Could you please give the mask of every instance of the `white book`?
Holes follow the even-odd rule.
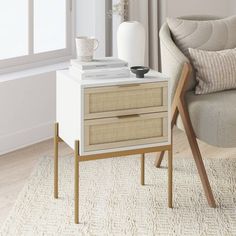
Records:
[[[80,61],[76,59],[72,59],[71,61],[71,65],[76,67],[81,70],[87,70],[100,69],[115,68],[124,67],[128,67],[128,63],[120,59],[112,57],[105,57],[107,58],[94,59],[93,61],[89,62],[80,62]]]
[[[117,68],[103,69],[91,70],[85,71],[79,70],[77,67],[71,66],[69,68],[69,73],[74,77],[75,77],[80,80],[91,79],[104,79],[117,78],[121,78],[130,77],[130,71],[128,67]]]

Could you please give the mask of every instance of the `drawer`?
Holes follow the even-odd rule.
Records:
[[[90,88],[85,88],[85,98],[84,115],[85,119],[91,119],[98,118],[111,117],[123,115],[136,114],[151,113],[167,111],[168,96],[167,91],[168,82],[155,82],[157,83],[134,84],[104,87]]]
[[[111,118],[88,120],[84,121],[84,150],[89,151],[107,149],[117,148],[121,147],[155,143],[157,144],[163,142],[168,141],[168,112],[159,112],[161,113],[156,113],[136,115],[123,116]]]

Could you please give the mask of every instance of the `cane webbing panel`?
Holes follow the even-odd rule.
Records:
[[[116,91],[99,93],[93,93],[89,94],[88,99],[89,99],[88,103],[84,103],[89,106],[88,111],[90,113],[95,113],[111,111],[122,110],[142,108],[153,107],[163,106],[163,87],[155,87],[153,88],[149,88],[133,90]]]
[[[118,147],[119,145],[124,146],[128,142],[133,141],[134,143],[138,141],[145,140],[144,143],[148,143],[148,139],[152,140],[162,138],[167,135],[164,130],[165,130],[164,125],[168,124],[163,120],[168,118],[164,112],[162,115],[152,114],[142,116],[138,118],[124,119],[102,119],[94,121],[89,122],[85,122],[85,131],[86,149],[90,149],[94,146],[104,145],[109,144],[113,147]]]
[[[89,136],[90,134],[90,144],[95,144],[108,143],[120,141],[124,141],[131,140],[147,138],[159,137],[162,136],[162,119],[160,118],[161,119],[156,119],[144,120],[132,122],[133,121],[127,122],[121,122],[110,124],[95,125],[90,127]]]
[[[132,91],[116,92],[96,94],[92,94],[90,97],[90,112],[97,112],[108,111],[119,110],[135,108],[141,108],[148,107],[161,106],[162,104],[162,89],[160,88],[156,88],[152,89],[140,90]]]

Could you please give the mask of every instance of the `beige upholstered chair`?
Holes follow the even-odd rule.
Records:
[[[162,62],[162,71],[171,77],[172,106],[172,128],[175,124],[180,128],[185,130],[193,155],[201,180],[209,204],[212,208],[216,206],[214,198],[204,165],[197,141],[197,139],[201,140],[209,144],[220,147],[236,147],[236,91],[234,90],[215,93],[204,95],[195,95],[193,90],[195,81],[194,74],[189,60],[182,51],[178,48],[174,42],[169,28],[166,22],[162,27],[160,31],[161,56]],[[212,35],[208,40],[208,46],[210,42],[213,42],[215,50],[222,50],[226,48],[221,48],[222,42],[227,36],[220,40]],[[215,20],[220,18],[205,16],[194,16],[192,17],[184,17],[181,19],[196,20]],[[160,167],[164,152],[157,156],[156,166]],[[201,47],[201,42],[195,42],[197,48],[205,48]],[[234,29],[226,29],[229,30],[236,30]]]

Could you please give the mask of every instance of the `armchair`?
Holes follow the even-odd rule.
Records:
[[[195,85],[194,71],[191,66],[189,59],[185,55],[177,46],[174,42],[169,28],[166,22],[162,27],[160,31],[161,58],[162,62],[162,72],[166,74],[170,77],[172,106],[172,127],[175,125],[184,130],[187,136],[198,171],[207,200],[210,207],[216,207],[215,201],[204,165],[198,144],[197,139],[201,140],[209,144],[220,147],[236,147],[236,107],[235,103],[236,99],[236,91],[234,90],[215,93],[204,95],[195,95],[193,90]],[[203,16],[195,16],[191,17],[184,17],[181,19],[196,20],[213,20],[220,19],[217,17]],[[160,167],[164,155],[164,151],[158,155],[155,163],[156,167]],[[224,49],[219,46],[218,50]],[[212,36],[210,40],[215,40]],[[199,45],[197,41],[195,45]]]

